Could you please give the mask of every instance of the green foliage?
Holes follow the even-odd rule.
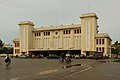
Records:
[[[111,52],[112,50],[112,54],[118,54],[119,53],[119,49],[113,49],[112,47]]]
[[[118,54],[120,51],[120,43],[117,41],[111,46],[115,47],[111,49],[113,55],[114,54]]]
[[[4,53],[8,54],[12,54],[13,52],[13,48],[8,48],[4,47],[4,49],[3,47]]]
[[[0,49],[0,54],[13,54],[13,48],[8,48],[4,47]]]
[[[13,54],[13,48],[8,48],[10,47],[6,48],[8,47],[3,47],[3,43],[4,44],[0,38],[0,54]]]
[[[1,47],[0,50],[0,54],[4,53],[4,51]]]
[[[118,45],[118,41],[117,41],[113,44]]]
[[[4,47],[3,46],[3,43],[1,39],[0,40],[0,48]]]

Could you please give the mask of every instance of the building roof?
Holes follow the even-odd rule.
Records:
[[[32,23],[34,22],[28,21],[22,21],[17,25],[29,25],[36,26]]]
[[[94,13],[87,13],[85,14],[81,14],[80,18],[92,17],[96,17],[96,19],[98,19],[97,15]]]
[[[19,41],[19,38],[16,38],[12,41],[15,42]]]
[[[45,27],[41,26],[41,28],[35,28],[34,31],[45,30],[54,30],[67,29],[76,28],[74,27],[78,28],[76,27],[81,27],[80,24],[76,24],[66,25],[62,25],[62,24],[58,26],[52,26],[52,25],[49,27]]]
[[[112,40],[108,34],[106,33],[98,33],[100,34],[96,34],[96,38],[107,38],[111,40],[112,42]]]

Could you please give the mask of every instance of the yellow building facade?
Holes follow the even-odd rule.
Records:
[[[81,22],[81,24],[75,24],[65,25],[55,26],[45,27],[41,26],[40,28],[35,28],[33,22],[27,21],[23,21],[18,24],[19,26],[19,38],[13,40],[14,44],[14,55],[29,54],[39,54],[43,53],[45,54],[54,53],[59,54],[65,52],[63,53],[68,53],[68,52],[72,54],[83,54],[87,56],[93,55],[96,52],[103,52],[105,56],[111,55],[111,41],[112,41],[110,37],[107,33],[97,33],[99,32],[98,29],[97,19],[98,19],[97,15],[94,13],[85,13],[87,14],[83,14],[80,16]]]

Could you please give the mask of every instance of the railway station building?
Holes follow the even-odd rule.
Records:
[[[52,25],[48,27],[41,26],[40,28],[35,28],[35,24],[33,22],[29,21],[23,21],[19,22],[19,37],[14,39],[13,41],[14,45],[14,56],[18,55],[18,56],[22,54],[28,54],[26,55],[33,54],[42,54],[46,55],[51,54],[56,54],[58,55],[62,53],[79,54],[83,54],[87,56],[91,56],[92,55],[96,52],[102,52],[104,56],[111,56],[111,44],[112,40],[108,34],[106,33],[100,33],[99,28],[99,26],[97,20],[98,18],[96,14],[94,13],[84,13],[86,14],[81,14],[80,19],[81,19],[79,24],[75,24],[73,23],[69,25],[64,25],[62,24],[58,26],[54,26]]]

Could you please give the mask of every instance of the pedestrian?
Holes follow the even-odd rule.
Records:
[[[70,53],[68,53],[64,56],[66,57],[66,62],[71,62],[71,57]]]
[[[8,68],[11,62],[11,60],[8,54],[5,59],[6,67]]]
[[[62,62],[64,62],[65,57],[65,53],[62,53],[61,56]]]

